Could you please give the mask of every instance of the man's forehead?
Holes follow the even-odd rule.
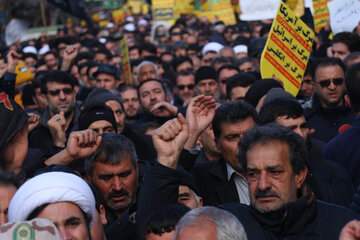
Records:
[[[71,84],[63,83],[61,83],[53,81],[50,81],[46,83],[47,88],[52,87],[56,87],[63,88],[67,87],[71,88],[72,87]]]
[[[162,89],[162,86],[160,82],[156,81],[148,81],[142,85],[139,90],[141,91],[139,92],[147,91],[159,88]]]
[[[224,133],[225,135],[233,133],[239,133],[241,134],[246,132],[255,126],[255,123],[252,117],[251,117],[246,118],[246,119],[235,122],[224,122],[220,123],[220,128],[223,136]]]

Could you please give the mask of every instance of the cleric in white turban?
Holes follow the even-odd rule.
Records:
[[[48,172],[36,176],[26,182],[19,188],[10,202],[8,214],[10,221],[19,221],[30,220],[33,218],[45,218],[54,222],[63,238],[67,236],[79,237],[76,239],[90,239],[89,229],[93,226],[95,215],[95,200],[92,191],[86,182],[75,174],[60,172]]]

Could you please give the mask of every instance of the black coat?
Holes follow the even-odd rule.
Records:
[[[317,199],[327,202],[348,207],[352,200],[354,192],[353,184],[350,176],[344,168],[338,164],[332,161],[322,160],[321,154],[323,145],[323,142],[318,141],[311,138],[307,143],[308,150],[309,154],[309,170],[306,182],[314,192]]]
[[[251,208],[245,205],[237,203],[232,203],[221,206],[235,215],[244,226],[248,239],[254,239],[258,240],[265,239],[282,239],[293,240],[297,239],[320,240],[337,240],[342,229],[348,222],[354,219],[360,219],[360,215],[349,209],[336,205],[331,204],[318,200],[313,200],[307,195],[290,204],[286,209],[270,213],[262,214]]]
[[[355,114],[347,105],[330,108],[323,108],[316,94],[314,94],[312,98],[313,102],[311,108],[304,108],[304,115],[307,121],[307,127],[310,129],[315,129],[315,132],[312,136],[315,138],[325,142],[329,142],[333,138],[339,134],[339,131],[342,126],[348,124],[352,124],[355,120]]]
[[[200,195],[203,199],[205,205],[211,205],[213,206],[226,203],[233,202],[240,202],[239,198],[234,180],[232,178],[229,182],[227,174],[226,164],[225,160],[221,159],[218,161],[213,161],[195,166],[192,171],[193,176]]]

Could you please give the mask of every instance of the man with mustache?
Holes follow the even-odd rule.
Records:
[[[303,138],[288,128],[277,124],[270,124],[258,127],[246,132],[239,143],[239,151],[238,155],[239,161],[243,168],[248,182],[251,203],[249,208],[236,203],[232,204],[227,204],[224,208],[236,215],[244,227],[249,239],[337,239],[342,229],[346,223],[353,219],[359,219],[359,215],[350,209],[316,200],[312,191],[305,183],[308,170],[308,160],[306,146]]]
[[[126,211],[128,210],[129,215],[135,211],[131,207],[136,201],[136,196],[138,184],[138,172],[137,157],[133,143],[125,137],[121,135],[113,133],[107,133],[102,135],[102,140],[100,146],[92,156],[87,161],[85,165],[87,178],[90,183],[94,185],[98,192],[106,211],[106,216],[109,226]]]
[[[46,97],[48,105],[42,114],[40,119],[40,123],[37,128],[32,131],[29,136],[29,147],[41,149],[43,153],[54,154],[57,148],[64,148],[67,140],[71,132],[78,130],[78,118],[80,114],[80,106],[76,102],[76,98],[77,88],[75,87],[76,79],[70,74],[66,72],[58,70],[46,72],[41,83],[41,91]]]

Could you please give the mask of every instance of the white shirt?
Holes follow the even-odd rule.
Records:
[[[248,184],[244,176],[235,171],[230,165],[231,164],[226,163],[228,177],[228,181],[230,181],[232,177],[233,178],[236,186],[238,195],[239,197],[240,203],[247,204],[245,205],[250,205],[250,200],[249,193]]]

